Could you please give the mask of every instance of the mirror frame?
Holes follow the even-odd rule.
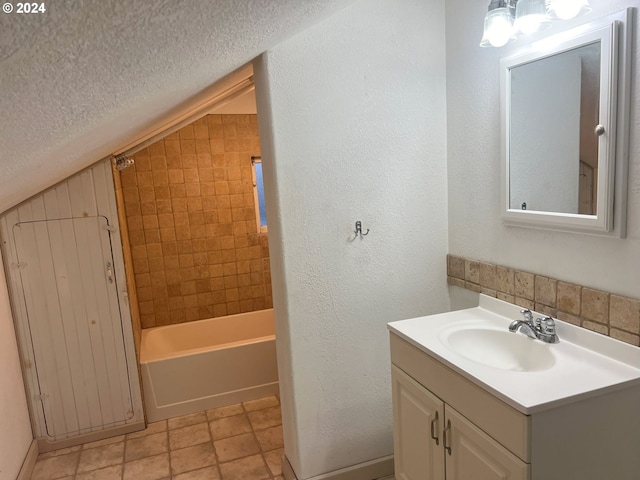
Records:
[[[511,225],[615,236],[622,238],[626,235],[626,224],[628,153],[630,61],[630,42],[633,8],[609,16],[533,42],[513,56],[501,59],[500,66],[502,158],[502,220],[505,225]],[[511,69],[518,66],[597,42],[601,44],[599,123],[605,127],[605,133],[598,138],[597,206],[595,215],[591,215],[523,210],[510,208],[510,165],[509,160],[510,138],[510,113]]]

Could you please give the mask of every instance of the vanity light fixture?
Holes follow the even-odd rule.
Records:
[[[483,37],[480,44],[481,47],[502,47],[511,40],[516,39],[516,34],[530,34],[542,28],[550,25],[552,17],[560,19],[570,19],[580,14],[590,12],[589,0],[491,0],[485,17]]]
[[[549,0],[549,6],[548,4],[549,11],[553,13],[557,18],[565,20],[573,18],[581,14],[588,13],[591,9],[588,0]]]

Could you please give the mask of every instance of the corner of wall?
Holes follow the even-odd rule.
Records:
[[[268,72],[268,51],[253,61],[255,89],[260,137],[267,215],[269,222],[270,251],[272,284],[278,286],[272,291],[276,332],[276,341],[283,423],[283,434],[287,458],[294,470],[298,470],[300,465],[299,450],[299,440],[296,428],[297,422],[292,383],[292,363],[291,338],[289,324],[286,284],[284,280],[284,261],[282,249],[282,226],[280,219],[279,196],[277,192],[273,125],[269,77]]]

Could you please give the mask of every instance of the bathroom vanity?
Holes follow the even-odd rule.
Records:
[[[507,330],[511,321],[522,318],[519,307],[481,294],[480,307],[389,323],[392,367],[395,473],[396,480],[540,480],[597,479],[636,480],[640,474],[640,349],[564,322],[556,321],[559,344],[549,344]]]

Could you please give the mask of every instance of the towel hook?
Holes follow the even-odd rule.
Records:
[[[360,236],[360,237],[368,235],[369,231],[369,229],[366,230],[366,232],[363,232],[362,229],[362,225],[361,221],[356,221],[355,226],[355,232],[354,232],[356,236]]]

